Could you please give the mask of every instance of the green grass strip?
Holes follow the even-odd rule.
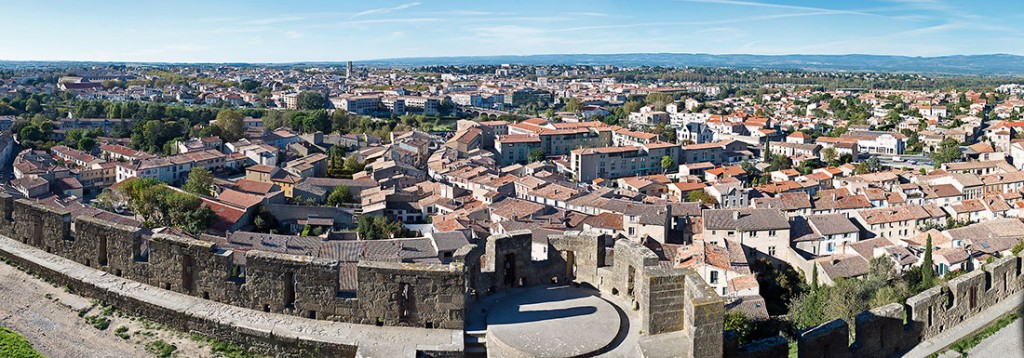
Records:
[[[0,356],[12,358],[46,358],[36,351],[26,339],[17,333],[5,327],[0,326]]]
[[[964,357],[966,357],[968,352],[986,338],[993,335],[1003,328],[1009,325],[1019,318],[1021,316],[1016,312],[1014,312],[1003,316],[992,324],[982,330],[960,340],[954,343],[950,348],[950,349],[959,353]]]

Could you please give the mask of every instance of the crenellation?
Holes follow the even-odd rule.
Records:
[[[721,297],[692,270],[661,266],[658,255],[642,244],[628,240],[616,240],[614,249],[615,261],[607,260],[603,236],[573,232],[549,237],[547,261],[531,259],[532,232],[521,231],[491,236],[484,245],[466,245],[455,252],[451,265],[368,261],[346,263],[257,250],[241,251],[221,248],[208,241],[161,233],[147,235],[143,229],[121,225],[86,216],[71,219],[70,213],[23,200],[0,196],[0,224],[6,203],[10,204],[14,224],[2,226],[19,240],[86,265],[128,279],[200,298],[273,313],[280,313],[311,319],[363,324],[463,330],[466,320],[466,309],[484,295],[521,286],[572,282],[591,285],[606,293],[616,295],[637,311],[642,333],[648,335],[679,332],[693,342],[684,346],[683,356],[773,356],[785,351],[785,339],[777,337],[741,346],[723,332],[724,305]],[[857,315],[853,345],[848,344],[849,324],[839,320],[808,330],[798,337],[799,357],[834,356],[895,356],[988,308],[1024,286],[1021,270],[1022,256],[1001,258],[962,276],[909,298],[905,305],[891,304]],[[342,266],[354,269],[355,287],[341,288]],[[149,316],[173,319],[177,312],[155,310]],[[274,339],[264,331],[246,333],[252,339]],[[92,292],[97,298],[119,300],[102,292]]]
[[[687,270],[685,274],[683,291],[684,295],[682,300],[684,311],[681,316],[686,320],[678,327],[687,332],[694,342],[690,347],[693,351],[688,356],[697,357],[717,357],[723,355],[723,337],[725,308],[721,297],[716,294],[698,275],[691,270]]]
[[[767,358],[784,357],[789,355],[789,343],[783,336],[775,336],[759,340],[740,346],[738,343],[739,335],[734,331],[725,331],[724,338],[722,357],[760,358]]]
[[[907,328],[914,325],[904,325],[905,312],[902,304],[893,303],[860,313],[855,318],[855,343],[850,347],[855,356],[864,356],[885,357],[897,355],[912,348],[916,343],[911,344],[912,341],[905,338],[906,334],[913,334],[912,330]]]
[[[461,328],[465,319],[465,277],[462,272],[462,266],[457,264],[446,265],[364,261],[358,264],[358,295],[361,301],[360,309],[369,321],[389,325],[434,328]]]
[[[834,320],[810,329],[803,333],[797,340],[798,350],[798,358],[829,357],[847,357],[851,355],[848,346],[849,328],[847,322],[840,320]]]
[[[143,247],[148,247],[148,243],[143,244],[142,229],[135,227],[125,226],[88,216],[80,216],[74,220],[76,237],[80,237],[83,243],[94,242],[95,246],[85,251],[84,255],[90,255],[97,258],[91,266],[120,276],[143,282],[149,282],[149,265],[139,264],[141,254],[135,252]]]
[[[74,246],[74,238],[71,234],[71,216],[69,211],[49,207],[26,199],[19,199],[15,201],[13,216],[14,220],[14,236],[23,242],[64,257],[80,257]],[[87,259],[82,258],[83,262]]]

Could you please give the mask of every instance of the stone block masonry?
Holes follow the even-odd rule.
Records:
[[[364,314],[376,322],[380,322],[385,325],[404,325],[410,323],[428,328],[462,329],[465,316],[465,282],[461,267],[413,264],[390,262],[359,262],[358,270],[359,286],[359,296],[386,303],[372,306],[365,310]]]
[[[863,312],[856,316],[854,330],[855,341],[848,345],[849,324],[839,319],[806,331],[798,339],[799,357],[875,357],[898,356],[909,351],[923,341],[931,338],[967,320],[1024,289],[1024,277],[1021,266],[1024,261],[1024,252],[1019,256],[1005,257],[985,265],[982,269],[972,271],[954,279],[942,286],[932,288],[907,299],[906,304],[894,303]]]
[[[457,356],[463,349],[462,332],[442,329],[417,329],[402,327],[380,327],[300,318],[287,315],[271,314],[202,299],[194,296],[160,289],[123,278],[56,256],[6,237],[0,237],[0,256],[59,285],[65,285],[76,293],[105,301],[133,315],[144,317],[182,331],[196,333],[245,346],[265,355],[284,357],[353,357],[358,355],[379,357],[418,356]]]
[[[220,248],[211,242],[173,235],[159,234],[144,236],[141,229],[124,226],[89,217],[78,217],[73,222],[69,212],[23,199],[15,200],[8,195],[0,195],[0,233],[45,251],[114,275],[170,291],[265,312],[287,314],[306,318],[365,324],[453,329],[462,327],[464,318],[465,285],[463,268],[458,265],[361,264],[357,273],[359,286],[354,295],[341,291],[339,263],[317,261],[310,257],[251,250],[243,253]]]

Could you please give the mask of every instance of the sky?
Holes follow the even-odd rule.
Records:
[[[338,0],[242,1],[210,0],[137,1],[107,0],[0,0],[0,60],[64,60],[153,62],[279,62],[364,60],[408,57],[651,52],[734,54],[870,54],[924,56],[1005,53],[1024,55],[1024,0],[874,0],[870,1],[716,0],[511,0],[499,1],[428,0],[366,1]]]

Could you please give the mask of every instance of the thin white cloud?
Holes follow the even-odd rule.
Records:
[[[858,53],[886,53],[906,55],[922,55],[926,56],[947,53],[950,49],[946,46],[936,41],[927,41],[928,36],[956,30],[964,29],[963,25],[955,23],[947,23],[938,25],[916,28],[875,36],[861,36],[845,39],[789,48],[788,53],[817,53],[821,54]]]
[[[380,8],[363,11],[355,14],[350,17],[354,18],[368,15],[379,14],[383,14],[406,9],[416,6],[420,5],[420,2],[412,2],[414,3],[409,3],[387,8]]]
[[[594,17],[610,17],[611,15],[607,13],[597,12],[572,12],[568,14],[571,15],[581,16]]]
[[[719,25],[737,23],[745,23],[755,21],[773,20],[778,19],[801,17],[807,17],[831,15],[836,15],[836,13],[829,11],[819,11],[815,12],[793,13],[770,15],[756,16],[741,18],[733,18],[717,20],[678,22],[654,22],[611,25],[583,26],[549,30],[549,32],[573,32],[612,29],[638,28],[649,27],[667,27],[690,26],[700,26]]]
[[[729,5],[751,7],[773,8],[782,9],[798,10],[822,12],[826,12],[838,14],[844,14],[870,16],[877,16],[877,14],[862,11],[852,10],[843,10],[815,7],[792,5],[766,3],[749,1],[729,0],[678,0],[680,1],[694,3],[702,3],[724,5]]]
[[[511,15],[514,13],[508,12],[497,12],[474,10],[450,10],[448,11],[441,11],[429,12],[426,14],[437,15],[443,15],[466,16],[498,16]]]
[[[245,20],[238,23],[240,24],[245,25],[267,25],[285,22],[289,22],[298,21],[306,19],[305,17],[293,15],[285,15],[283,16],[265,18]]]
[[[310,26],[316,28],[327,28],[350,27],[363,25],[386,24],[416,24],[441,22],[446,21],[446,19],[440,18],[391,18],[389,19],[379,19],[365,20],[349,21],[334,23],[321,24]]]

